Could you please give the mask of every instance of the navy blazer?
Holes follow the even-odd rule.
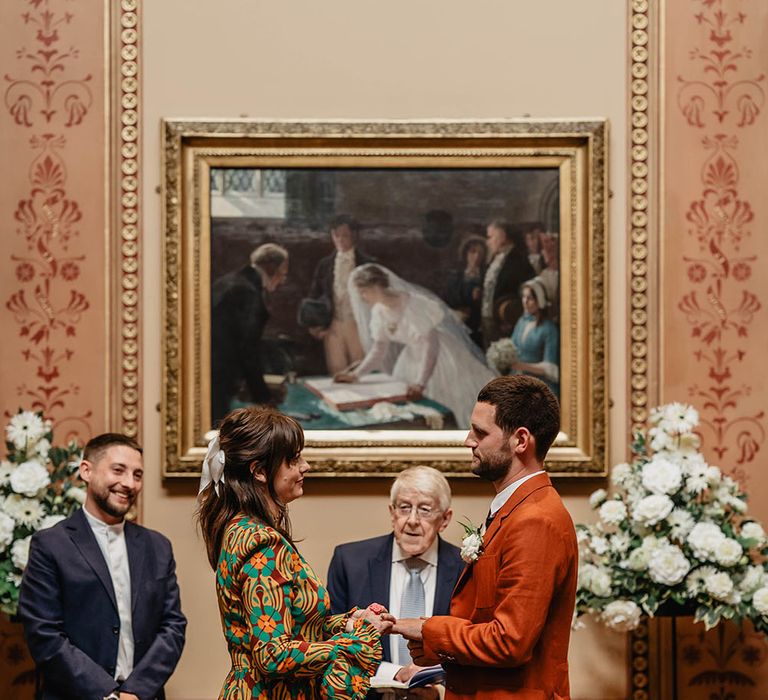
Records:
[[[84,513],[79,509],[72,516],[52,527],[35,533],[31,541],[28,563],[21,584],[18,615],[24,626],[25,636],[43,685],[38,697],[45,700],[96,699],[104,697],[118,687],[114,675],[118,651],[119,617],[112,581],[106,562]],[[184,646],[186,619],[182,614],[171,543],[161,534],[126,521],[125,538],[130,570],[134,648],[134,670],[120,687],[121,691],[134,694],[143,700],[164,698],[163,686],[175,668]]]
[[[374,602],[390,606],[390,584],[394,533],[387,535],[336,546],[329,568],[327,588],[330,596],[332,613],[341,614],[356,606],[363,608]],[[438,561],[433,615],[449,615],[451,595],[460,574],[464,567],[459,548],[438,537]],[[383,642],[383,661],[391,661],[390,645]]]

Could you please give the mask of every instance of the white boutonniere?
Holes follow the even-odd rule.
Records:
[[[477,560],[483,551],[483,544],[481,531],[480,527],[475,527],[468,520],[466,523],[462,522],[458,523],[464,528],[465,536],[463,539],[460,553],[463,560],[467,563],[471,563]]]

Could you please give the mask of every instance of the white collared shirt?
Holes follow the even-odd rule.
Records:
[[[348,281],[352,271],[355,267],[355,250],[353,248],[347,251],[335,253],[334,264],[333,293],[334,301],[334,316],[338,319],[342,319],[352,318],[352,309],[348,289]]]
[[[134,642],[132,627],[130,571],[124,532],[124,522],[114,525],[110,525],[95,517],[84,508],[83,511],[92,530],[109,570],[115,594],[120,621],[120,627],[118,641],[118,651],[114,679],[127,679],[133,670]],[[117,562],[117,566],[113,566],[113,556]]]
[[[491,503],[490,510],[490,515],[493,516],[498,512],[517,489],[526,481],[540,474],[544,474],[545,470],[540,470],[514,481],[495,496]]]
[[[405,562],[411,557],[402,551],[397,542],[393,540],[391,573],[390,577],[389,612],[397,618],[400,614],[400,607],[402,595],[409,576]],[[437,536],[428,549],[419,558],[427,564],[420,573],[425,592],[425,616],[429,618],[433,614],[436,589],[438,558],[438,540]],[[390,651],[392,662],[382,662],[376,672],[375,677],[389,680],[393,679],[398,670],[411,660],[407,659],[404,664],[399,658],[399,650],[398,645],[399,635],[389,635]]]

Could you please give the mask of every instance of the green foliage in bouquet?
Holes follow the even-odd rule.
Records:
[[[34,532],[54,525],[65,518],[84,502],[85,490],[77,474],[81,449],[74,441],[62,448],[52,446],[53,435],[50,421],[45,420],[41,414],[20,410],[10,421],[6,429],[7,459],[0,462],[0,610],[10,614],[17,613],[19,590],[23,571],[27,563],[30,539]]]
[[[664,603],[695,610],[694,619],[709,629],[726,619],[751,620],[757,630],[768,632],[768,569],[764,560],[768,552],[766,534],[759,523],[747,516],[746,497],[737,482],[703,459],[696,430],[699,415],[692,407],[674,402],[651,411],[649,428],[644,434],[637,434],[631,447],[634,458],[630,464],[617,464],[611,471],[612,495],[601,489],[592,494],[589,501],[599,520],[593,525],[577,525],[580,553],[576,616],[591,613],[610,628],[623,632],[637,626],[643,613],[652,617]]]

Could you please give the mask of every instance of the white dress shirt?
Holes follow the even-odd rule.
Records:
[[[336,252],[334,260],[334,274],[333,283],[334,317],[341,320],[353,318],[353,314],[348,289],[348,281],[351,274],[355,267],[355,250],[351,249],[343,252]]]
[[[83,510],[106,562],[112,581],[119,613],[120,627],[118,642],[118,652],[114,679],[127,679],[133,669],[134,643],[131,610],[131,588],[129,564],[124,532],[124,522],[114,525],[110,525],[95,517],[84,508]]]
[[[390,577],[389,612],[397,618],[400,614],[400,605],[403,592],[409,577],[408,571],[405,562],[411,557],[402,551],[397,542],[393,541],[391,573]],[[424,587],[425,597],[425,616],[429,618],[433,614],[437,577],[438,553],[438,540],[437,536],[428,549],[419,558],[427,564],[419,574]],[[392,662],[382,662],[377,670],[375,677],[389,680],[393,679],[395,675],[405,664],[410,663],[410,658],[403,661],[399,660],[398,635],[389,635],[389,643]]]
[[[503,506],[512,495],[523,483],[537,475],[545,473],[545,470],[540,470],[525,476],[513,482],[495,496],[490,507],[490,515],[493,517]]]

